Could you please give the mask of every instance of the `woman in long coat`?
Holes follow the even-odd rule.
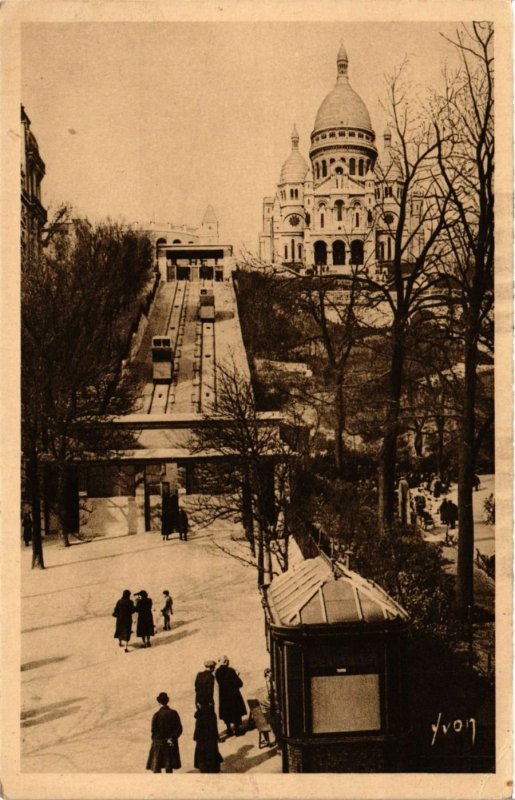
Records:
[[[218,734],[217,717],[211,704],[200,704],[194,716],[196,720],[194,734],[194,740],[196,744],[194,756],[194,767],[204,773],[220,773],[220,764],[223,760],[218,748]]]
[[[136,610],[138,614],[137,628],[136,632],[137,636],[141,638],[143,643],[141,647],[151,647],[150,638],[155,633],[152,609],[152,600],[144,589],[137,593],[138,599],[136,605]]]
[[[224,655],[220,660],[220,665],[217,669],[215,674],[219,689],[219,715],[226,725],[228,737],[233,734],[232,726],[234,726],[234,733],[239,736],[241,732],[241,717],[246,714],[246,706],[239,690],[244,685],[235,669],[229,666],[229,659]]]
[[[131,594],[130,590],[124,590],[121,597],[117,602],[113,614],[116,619],[116,625],[114,637],[118,638],[120,648],[125,641],[125,652],[128,652],[128,642],[130,641],[132,630],[132,616],[135,611],[135,607],[131,598]]]

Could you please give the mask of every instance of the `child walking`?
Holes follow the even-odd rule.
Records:
[[[164,620],[164,626],[163,630],[171,630],[170,617],[173,612],[173,603],[172,599],[168,590],[164,590],[163,593],[164,601],[164,605],[161,610]]]

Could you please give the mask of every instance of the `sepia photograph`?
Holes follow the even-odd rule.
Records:
[[[364,4],[361,16],[344,4],[157,4],[9,3],[2,33],[14,60],[3,59],[5,203],[11,221],[2,237],[5,258],[3,364],[15,389],[3,402],[6,455],[2,470],[3,534],[4,784],[7,798],[278,797],[511,797],[512,428],[512,176],[511,9],[507,2],[425,7]]]

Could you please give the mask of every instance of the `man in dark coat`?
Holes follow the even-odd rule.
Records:
[[[165,692],[161,692],[156,699],[162,707],[153,715],[151,727],[152,743],[147,761],[146,769],[151,770],[155,773],[160,773],[163,768],[166,773],[172,773],[174,769],[180,769],[181,765],[178,740],[182,733],[182,726],[179,714],[168,706],[169,698]]]
[[[26,548],[29,546],[32,540],[33,531],[32,520],[31,516],[27,511],[23,517],[22,523],[23,533],[23,537]]]
[[[123,591],[122,596],[117,602],[112,615],[116,618],[116,625],[114,637],[118,638],[120,648],[125,641],[125,652],[128,653],[128,642],[130,641],[132,630],[132,616],[135,612],[135,607],[131,597],[131,593],[128,589]]]
[[[204,662],[205,670],[197,674],[195,681],[195,700],[197,708],[208,705],[214,706],[214,670],[217,663],[213,660],[208,659]]]
[[[447,521],[451,530],[454,530],[458,516],[458,506],[454,502],[449,500],[448,502],[446,514],[447,516]]]
[[[181,508],[178,513],[178,526],[180,537],[179,535],[180,540],[187,541],[188,535],[188,518],[187,514],[185,510]]]
[[[152,611],[152,600],[144,589],[137,593],[136,610],[138,614],[137,628],[136,633],[142,640],[142,647],[151,647],[150,638],[154,633],[154,623]]]
[[[204,773],[220,773],[220,764],[223,760],[218,748],[218,735],[217,718],[212,704],[204,705],[200,704],[195,713],[195,722],[194,740],[196,744],[194,756],[194,767]]]
[[[239,690],[244,685],[238,674],[233,668],[229,666],[229,659],[224,655],[220,660],[215,674],[219,689],[219,717],[224,721],[227,731],[227,736],[233,735],[232,725],[234,728],[234,735],[241,735],[241,719],[246,713],[245,703]]]

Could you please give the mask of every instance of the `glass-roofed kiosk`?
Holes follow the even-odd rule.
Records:
[[[374,583],[321,555],[305,561],[276,578],[264,592],[267,638],[271,661],[271,703],[272,725],[283,755],[283,772],[368,772],[397,770],[401,765],[403,742],[408,733],[407,710],[404,695],[404,655],[408,618],[404,609]]]

